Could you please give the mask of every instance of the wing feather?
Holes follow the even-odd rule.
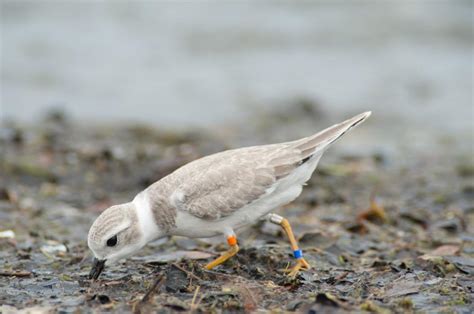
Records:
[[[211,220],[216,220],[227,216],[264,195],[279,179],[289,174],[301,159],[299,150],[289,149],[287,143],[280,144],[245,148],[224,152],[198,160],[178,170],[195,173],[194,177],[184,174],[180,176],[189,178],[182,182],[171,197],[174,204],[180,209],[188,212],[200,218]],[[199,173],[192,171],[191,167],[200,169]]]
[[[216,220],[230,215],[239,209],[259,199],[266,193],[271,193],[279,180],[287,176],[302,164],[314,156],[322,154],[326,148],[353,127],[367,118],[371,112],[366,112],[324,130],[312,136],[295,141],[277,144],[249,147],[226,151],[205,157],[190,163],[175,171],[168,180],[174,181],[173,186],[177,186],[171,196],[171,202],[179,210],[186,211],[197,217],[210,220]]]

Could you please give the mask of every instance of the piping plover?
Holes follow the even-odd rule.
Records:
[[[209,270],[224,262],[238,252],[239,248],[234,230],[264,218],[282,227],[288,236],[296,263],[290,272],[293,277],[302,268],[309,268],[295,239],[288,220],[271,212],[275,209],[292,201],[300,195],[303,185],[309,180],[325,150],[349,130],[369,117],[372,112],[365,112],[326,129],[314,135],[294,141],[276,144],[249,147],[225,151],[201,158],[185,165],[150,186],[135,197],[131,202],[113,206],[105,210],[95,221],[91,227],[88,236],[88,246],[95,255],[94,264],[89,276],[93,279],[97,279],[107,263],[112,263],[135,253],[149,242],[162,237],[174,235],[196,238],[211,237],[221,235],[227,238],[229,250],[205,266]]]

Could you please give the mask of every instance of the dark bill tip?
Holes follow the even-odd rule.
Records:
[[[89,274],[89,279],[94,279],[94,280],[98,279],[98,278],[104,269],[106,260],[99,260],[96,258],[94,258],[92,268]]]

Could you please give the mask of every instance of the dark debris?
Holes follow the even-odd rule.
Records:
[[[222,310],[231,311],[281,310],[313,313],[367,311],[380,313],[412,311],[426,312],[447,310],[462,313],[472,309],[474,261],[474,214],[472,200],[472,164],[451,164],[452,157],[419,155],[410,163],[397,164],[393,159],[376,153],[359,156],[336,155],[322,163],[300,198],[280,211],[291,221],[312,268],[292,280],[282,272],[293,263],[286,238],[279,229],[265,224],[258,224],[239,233],[241,250],[237,256],[213,271],[204,270],[202,259],[221,248],[221,239],[164,241],[150,245],[141,252],[141,256],[180,251],[182,261],[162,261],[144,258],[131,259],[108,268],[96,283],[87,280],[91,257],[86,245],[87,231],[94,218],[106,207],[132,198],[138,191],[190,160],[235,145],[222,142],[203,133],[176,133],[138,126],[115,128],[80,128],[61,115],[53,112],[40,127],[7,126],[1,133],[0,203],[0,311],[33,307],[61,311],[133,311],[156,280],[159,273],[167,278],[139,308],[143,313],[152,310],[161,312],[192,311],[205,312]]]

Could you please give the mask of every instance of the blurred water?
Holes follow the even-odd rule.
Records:
[[[36,119],[40,113],[51,107],[61,107],[80,120],[113,121],[143,121],[159,126],[207,125],[246,119],[259,107],[289,106],[302,97],[316,101],[324,112],[338,116],[372,109],[382,124],[399,126],[405,130],[425,128],[455,134],[473,132],[473,59],[472,1],[361,1],[348,3],[330,2],[240,2],[224,3],[213,1],[196,3],[144,2],[46,2],[2,1],[1,25],[2,29],[1,111],[3,116],[29,121]]]

